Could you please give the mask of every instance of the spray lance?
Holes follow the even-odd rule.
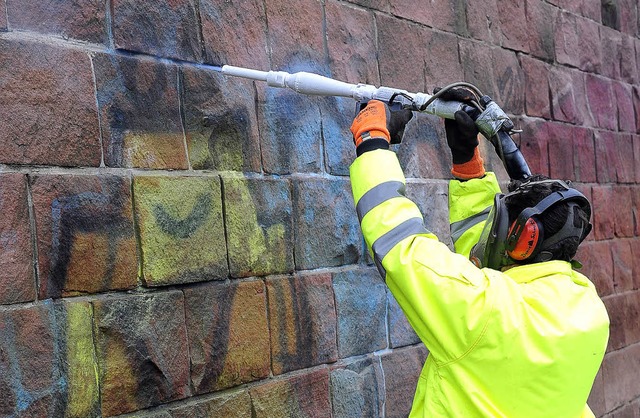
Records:
[[[475,122],[481,134],[491,142],[502,161],[511,179],[524,180],[531,176],[530,169],[510,135],[516,132],[513,123],[502,109],[488,96],[482,94],[478,88],[471,84],[461,82],[448,85],[433,95],[422,93],[411,93],[405,90],[386,87],[377,87],[366,84],[351,84],[308,72],[299,72],[291,74],[283,71],[262,71],[227,65],[214,68],[226,75],[266,82],[269,87],[288,88],[304,95],[348,97],[358,101],[357,110],[363,108],[369,100],[378,100],[386,103],[393,110],[406,109],[435,115],[444,118],[453,119],[456,112],[462,110],[469,114]],[[471,100],[469,104],[455,101],[443,100],[438,98],[448,90],[456,87],[465,87],[475,94],[475,100]]]

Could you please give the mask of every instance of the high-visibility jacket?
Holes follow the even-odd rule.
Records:
[[[365,153],[356,159],[350,169],[353,194],[363,234],[379,270],[413,328],[430,352],[419,378],[410,417],[439,417],[576,418],[593,416],[586,402],[606,349],[609,325],[607,312],[592,283],[583,275],[573,270],[569,262],[555,261],[518,266],[503,272],[485,268],[480,270],[468,260],[469,249],[478,239],[494,195],[499,189],[495,176],[489,172],[484,178],[460,182],[452,179],[449,195],[451,220],[457,253],[453,252],[424,227],[418,206],[404,196],[405,180],[395,153],[384,149]]]

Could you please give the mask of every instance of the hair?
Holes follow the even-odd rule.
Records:
[[[534,206],[546,197],[556,191],[565,189],[558,183],[550,183],[535,184],[524,189],[523,192],[508,197],[505,201],[508,212],[510,225],[516,220],[518,216],[524,209]],[[570,206],[566,203],[558,203],[551,207],[542,214],[537,216],[543,226],[544,236],[548,238],[552,236],[562,228],[565,224],[569,215],[569,210]],[[580,240],[576,236],[562,240],[546,250],[553,254],[552,260],[558,260],[571,261],[574,257],[577,251]],[[549,180],[551,178],[541,175],[535,175],[524,181],[515,180],[510,182],[508,186],[509,193],[529,182],[535,182]],[[573,206],[575,212],[574,215],[575,222],[587,219],[587,214],[577,206]]]

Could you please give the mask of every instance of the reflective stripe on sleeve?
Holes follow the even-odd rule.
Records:
[[[428,234],[429,232],[424,226],[422,218],[412,218],[403,222],[381,236],[373,243],[372,247],[375,263],[379,271],[383,278],[386,277],[386,272],[382,265],[382,261],[392,248],[406,238],[413,235],[422,234]]]
[[[451,233],[451,239],[455,242],[469,229],[481,222],[486,220],[491,209],[491,205],[481,212],[460,221],[454,223],[450,225]]]
[[[357,204],[356,209],[357,215],[361,223],[365,215],[371,210],[382,203],[393,198],[404,196],[405,190],[405,185],[399,181],[388,181],[380,184],[367,191],[360,199]]]

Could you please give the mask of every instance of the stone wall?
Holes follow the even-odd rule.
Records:
[[[587,274],[595,281],[612,319],[610,346],[589,401],[598,417],[636,417],[640,408],[640,168],[639,7],[632,0],[420,1],[396,0],[176,0],[169,2],[122,0],[34,1],[0,0],[0,397],[0,417],[116,416],[157,417],[253,416],[342,417],[404,416],[409,411],[417,377],[426,354],[365,252],[351,198],[347,169],[355,154],[348,129],[356,107],[351,100],[304,96],[241,79],[227,78],[201,65],[229,64],[262,70],[311,71],[342,80],[426,91],[460,79],[474,83],[498,101],[524,131],[519,142],[534,171],[573,180],[595,203],[594,231],[579,253]],[[409,180],[408,194],[417,200],[429,228],[449,243],[446,201],[450,162],[442,122],[434,116],[417,115],[397,151]],[[488,164],[503,182],[507,176],[486,143],[482,145]]]

